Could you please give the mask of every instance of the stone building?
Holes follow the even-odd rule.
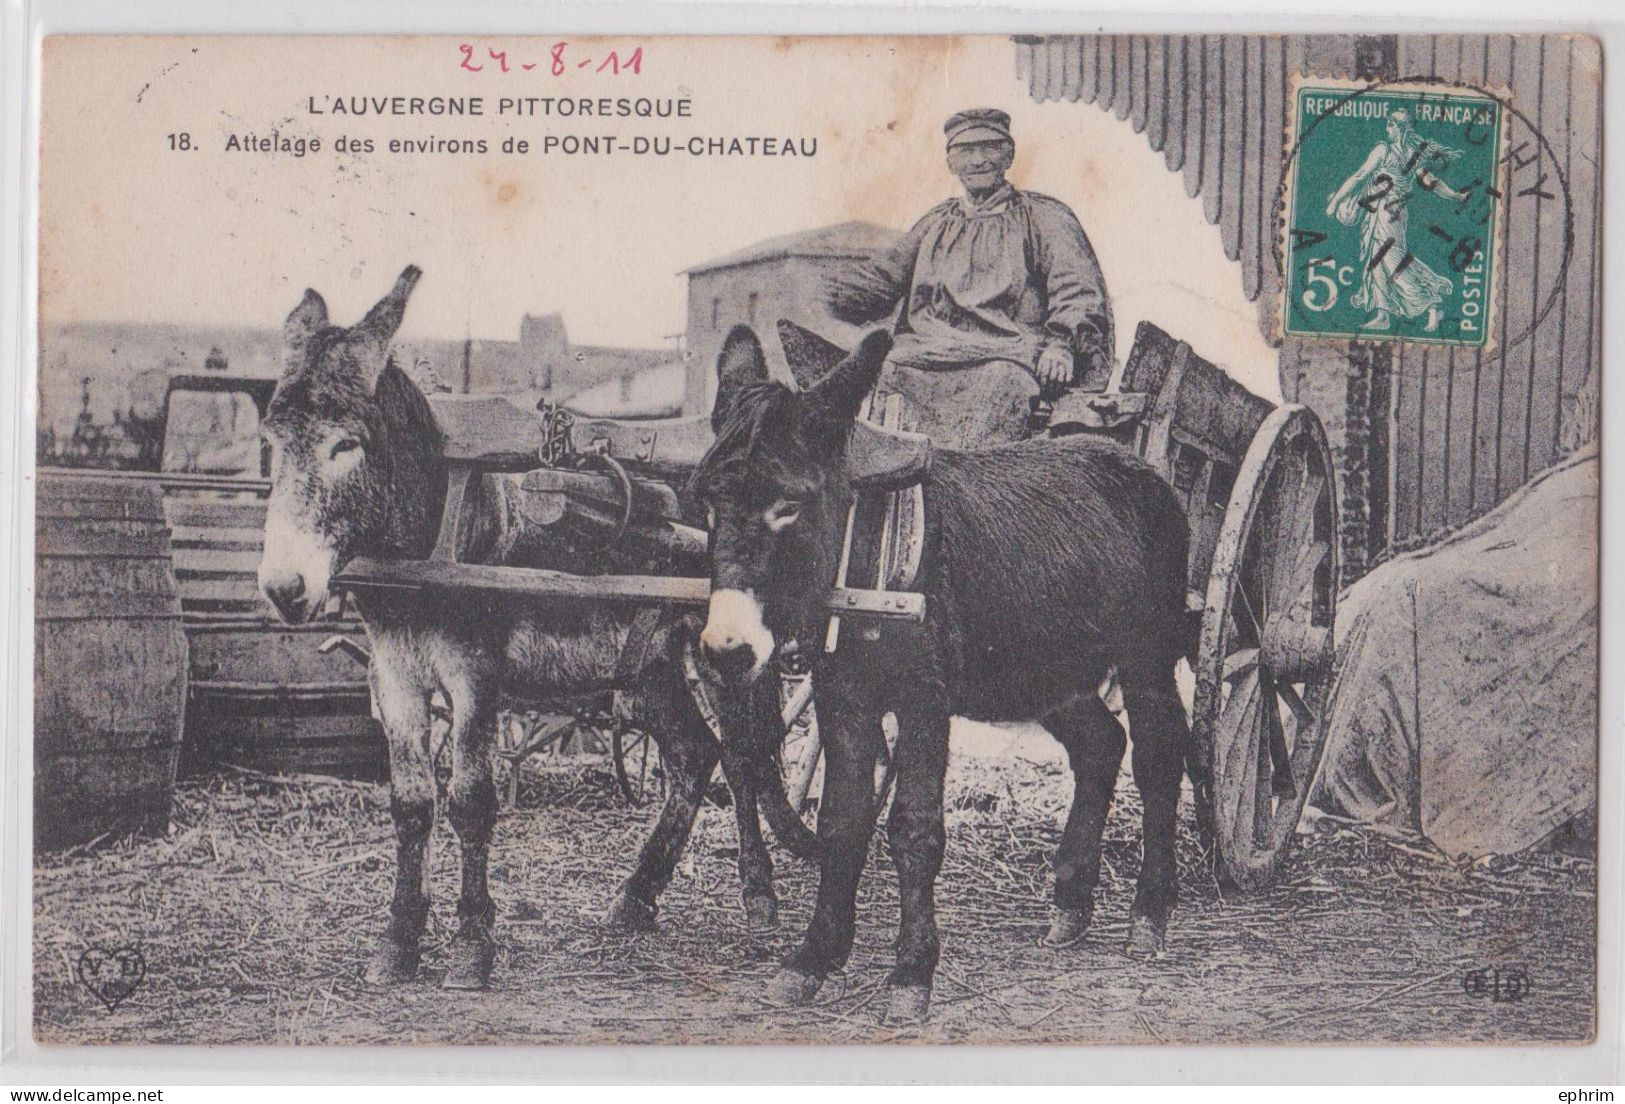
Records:
[[[768,358],[775,371],[787,371],[773,330],[778,319],[788,318],[842,343],[855,338],[857,331],[830,318],[822,308],[819,287],[822,276],[894,244],[899,232],[861,221],[852,221],[773,238],[688,268],[687,363],[684,408],[690,415],[708,410],[714,391],[714,366],[724,338],[736,324],[749,324],[763,339]]]
[[[634,374],[674,359],[670,350],[574,345],[570,342],[564,320],[558,312],[539,315],[526,314],[521,321],[518,341],[475,339],[461,345],[440,341],[405,346],[431,368],[442,384],[455,391],[477,393],[543,393],[564,398],[610,379]]]

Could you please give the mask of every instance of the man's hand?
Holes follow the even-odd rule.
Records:
[[[1074,355],[1065,347],[1057,344],[1048,346],[1040,353],[1034,372],[1040,387],[1041,397],[1047,400],[1056,398],[1070,385],[1074,370]]]

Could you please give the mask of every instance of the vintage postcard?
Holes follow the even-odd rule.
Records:
[[[46,37],[41,45],[32,772],[32,1034],[39,1044],[530,1044],[534,1043],[1587,1044],[1597,1029],[1601,45],[1584,35],[1176,34],[959,37]]]

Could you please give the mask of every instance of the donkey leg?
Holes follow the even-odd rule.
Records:
[[[389,985],[408,981],[416,975],[420,956],[420,943],[429,910],[425,855],[434,820],[436,788],[428,748],[430,721],[427,693],[409,682],[397,668],[375,661],[368,673],[387,737],[391,785],[391,812],[396,834],[396,875],[389,922],[376,943],[364,972],[364,980],[371,985]]]
[[[784,730],[779,709],[776,679],[771,677],[731,693],[723,719],[722,766],[733,794],[739,846],[738,865],[748,929],[762,931],[778,927],[778,906],[773,884],[772,859],[763,838],[760,819],[762,779],[763,764],[774,758],[774,745],[782,743]]]
[[[889,979],[890,998],[886,1022],[899,1024],[923,1022],[928,1014],[934,973],[941,949],[934,911],[934,882],[940,870],[945,846],[943,796],[948,754],[949,717],[945,709],[898,710],[899,732],[895,757],[896,789],[888,824],[888,837],[899,880],[900,918],[895,967]]]
[[[653,725],[668,783],[665,800],[654,828],[642,846],[634,870],[621,885],[606,913],[606,925],[626,931],[650,931],[654,930],[658,895],[668,885],[676,864],[688,840],[701,801],[714,772],[718,758],[717,744],[702,721],[696,717]]]
[[[1183,751],[1188,739],[1188,725],[1171,667],[1153,673],[1123,674],[1122,685],[1133,734],[1132,766],[1134,778],[1144,806],[1142,826],[1142,865],[1132,909],[1127,952],[1139,956],[1159,955],[1163,951],[1168,916],[1177,899],[1177,871],[1175,849]]]
[[[494,680],[469,677],[447,688],[454,716],[449,735],[452,767],[447,789],[447,817],[459,840],[461,855],[461,891],[457,908],[459,928],[448,950],[448,969],[441,986],[448,989],[484,989],[488,983],[495,951],[492,933],[496,911],[488,890],[487,874],[489,847],[496,816],[497,802],[492,757],[495,717]]]
[[[751,752],[742,753],[726,747],[723,752],[724,769],[732,793],[738,838],[738,866],[743,904],[748,928],[760,931],[775,928],[778,922],[777,901],[773,886],[773,866],[761,830],[759,815],[758,788],[752,766],[747,757]]]
[[[799,1006],[812,1002],[827,975],[845,965],[854,939],[856,891],[867,856],[877,813],[874,800],[874,765],[881,746],[880,709],[853,701],[832,685],[829,690],[820,689],[821,726],[825,755],[825,779],[818,823],[820,850],[820,879],[812,920],[800,946],[784,962],[767,989],[770,1002]]]
[[[1096,694],[1090,693],[1053,711],[1042,723],[1066,749],[1074,780],[1074,797],[1054,861],[1055,877],[1052,922],[1043,944],[1058,948],[1074,946],[1085,938],[1092,916],[1101,863],[1101,839],[1127,740],[1120,724]]]

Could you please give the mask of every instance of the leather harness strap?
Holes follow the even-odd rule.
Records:
[[[633,681],[639,677],[647,664],[650,647],[667,611],[658,605],[648,605],[640,608],[634,618],[628,635],[617,660],[613,678],[614,685],[620,689],[628,689]]]
[[[719,742],[724,739],[719,706],[713,697],[711,685],[701,673],[694,651],[696,642],[691,638],[684,641],[682,652],[685,681],[695,706],[709,729]]]

